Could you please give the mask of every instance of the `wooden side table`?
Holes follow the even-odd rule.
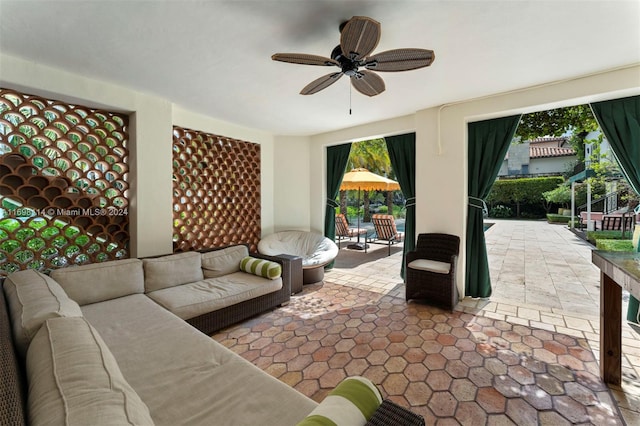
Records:
[[[622,288],[626,290],[635,297],[640,299],[640,253],[634,252],[607,252],[593,250],[592,255],[592,262],[601,269],[600,308],[600,369],[601,377],[606,384],[621,385],[621,362]]]

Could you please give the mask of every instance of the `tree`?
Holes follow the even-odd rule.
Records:
[[[558,137],[563,135],[570,134],[569,143],[576,152],[577,156],[580,161],[584,161],[584,149],[585,137],[591,132],[599,129],[598,124],[590,109],[589,105],[578,105],[573,107],[559,108],[545,111],[541,111],[523,115],[518,126],[515,137],[519,137],[522,141],[535,139],[539,137],[548,136]]]

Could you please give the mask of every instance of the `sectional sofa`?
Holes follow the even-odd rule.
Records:
[[[318,406],[315,402],[246,361],[189,324],[193,321],[209,330],[212,320],[204,317],[212,312],[237,308],[239,304],[261,299],[260,306],[273,306],[289,299],[287,278],[276,270],[284,265],[253,260],[241,270],[241,261],[249,255],[245,246],[235,246],[208,253],[186,253],[150,259],[130,259],[55,270],[49,276],[30,270],[17,272],[7,277],[3,286],[8,308],[8,317],[4,301],[0,301],[0,325],[2,376],[0,415],[2,424],[90,424],[235,425],[295,425]],[[237,314],[228,312],[219,318],[235,318]]]

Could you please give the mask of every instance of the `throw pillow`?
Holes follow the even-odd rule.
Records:
[[[281,276],[281,272],[282,272],[280,264],[270,261],[247,256],[240,261],[240,269],[242,271],[273,280]]]
[[[382,402],[382,398],[380,393],[376,386],[369,380],[363,377],[355,376],[344,380],[304,419],[296,426],[322,426],[326,425],[345,426],[364,426],[373,415]]]

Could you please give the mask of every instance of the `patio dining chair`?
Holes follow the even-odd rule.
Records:
[[[391,245],[402,242],[403,238],[403,233],[397,231],[396,224],[393,216],[386,214],[372,214],[372,220],[375,231],[375,236],[371,242],[375,243],[379,241],[383,241],[387,243],[388,247],[388,255],[391,255]]]
[[[358,237],[361,235],[367,235],[367,229],[362,229],[349,227],[349,225],[344,214],[337,214],[335,218],[335,233],[338,244],[339,249],[341,248],[340,245],[341,240],[345,239],[350,240],[354,237]],[[366,249],[366,243],[365,245],[365,251]]]
[[[430,304],[452,310],[458,302],[458,292],[456,282],[456,265],[459,252],[460,238],[454,235],[438,233],[424,233],[418,235],[415,251],[406,252],[406,300],[423,300]]]

